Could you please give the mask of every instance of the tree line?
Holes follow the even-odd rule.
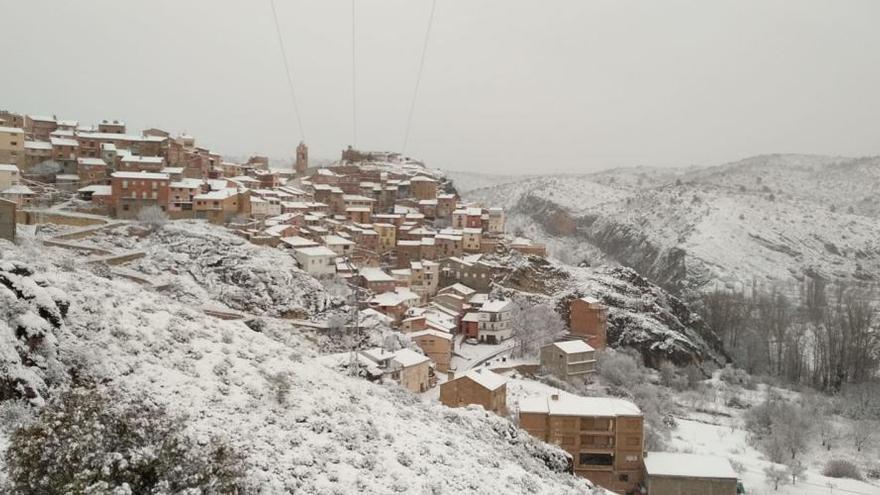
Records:
[[[829,284],[818,276],[806,279],[796,298],[777,287],[766,290],[753,287],[749,292],[717,290],[704,294],[699,305],[700,312],[707,324],[716,331],[734,364],[751,374],[777,377],[789,383],[807,385],[823,391],[835,392],[850,384],[864,383],[876,377],[880,366],[880,331],[877,317],[876,290],[872,287],[855,287],[842,284]]]

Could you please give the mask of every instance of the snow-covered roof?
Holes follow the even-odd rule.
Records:
[[[19,170],[17,166],[13,164],[0,164],[0,171],[13,172],[18,172]]]
[[[418,331],[409,333],[410,338],[415,338],[429,335],[435,337],[451,341],[453,338],[452,334],[448,332],[432,329],[426,329]],[[427,318],[424,314],[422,317]]]
[[[328,256],[335,257],[337,254],[325,246],[313,246],[309,247],[296,248],[295,252],[308,256]]]
[[[369,303],[384,307],[396,306],[411,301],[416,301],[420,300],[420,297],[409,289],[404,287],[398,287],[392,293],[391,291],[379,294],[370,299]]]
[[[133,155],[128,155],[120,159],[124,162],[133,162],[147,164],[160,164],[164,163],[164,158],[160,157],[147,156]]]
[[[52,146],[71,146],[73,147],[78,146],[78,142],[74,139],[63,138],[57,137],[50,137],[50,142]]]
[[[0,132],[11,133],[16,134],[20,134],[24,132],[23,129],[19,128],[11,127],[0,127]]]
[[[184,169],[184,167],[166,167],[161,170],[161,172],[171,174],[179,174],[183,173]]]
[[[411,178],[410,177],[410,182],[435,182],[437,181],[431,178],[422,175],[418,175]]]
[[[553,343],[553,345],[559,349],[567,354],[571,354],[589,352],[594,351],[594,348],[584,342],[584,341],[578,339],[576,340],[562,341]]]
[[[169,180],[169,175],[162,173],[138,172],[115,172],[110,176],[114,178],[131,179],[141,179],[164,180]]]
[[[605,417],[628,416],[641,416],[641,410],[633,403],[624,399],[601,397],[582,397],[560,391],[557,393],[542,397],[532,397],[521,400],[519,406],[520,412],[531,413],[548,413],[552,415],[577,416],[600,416]]]
[[[196,195],[193,199],[200,200],[222,200],[238,194],[238,190],[233,188],[224,188],[226,189],[214,190],[209,192]]]
[[[389,275],[381,269],[376,267],[364,267],[359,270],[359,274],[368,282],[393,282],[394,278]]]
[[[389,352],[381,348],[377,347],[360,351],[360,355],[361,354],[369,359],[378,363],[385,360],[388,360],[394,357],[394,353]]]
[[[440,292],[454,292],[466,296],[476,293],[477,291],[461,283],[456,283],[441,289]]]
[[[281,242],[295,248],[308,247],[314,247],[319,245],[317,243],[309,239],[299,236],[292,236],[288,237],[280,238]]]
[[[81,157],[77,159],[78,164],[92,166],[106,166],[106,162],[101,158],[89,157]]]
[[[286,224],[280,224],[267,227],[263,230],[268,234],[274,236],[279,236],[284,233],[287,229],[294,227],[292,225]]]
[[[694,454],[659,452],[649,452],[644,458],[645,469],[648,475],[680,477],[737,479],[738,475],[727,458],[714,456]]]
[[[600,301],[594,297],[586,296],[585,297],[581,297],[580,300],[589,304],[598,304]]]
[[[107,196],[111,195],[112,191],[112,186],[102,185],[91,185],[78,189],[78,192],[90,192],[94,195],[98,195]]]
[[[30,120],[34,121],[45,122],[56,122],[56,119],[53,117],[42,116],[36,115],[29,115],[27,116]]]
[[[500,312],[504,311],[509,310],[511,305],[512,305],[511,301],[505,300],[496,300],[492,301],[489,301],[483,304],[480,311],[487,312]]]
[[[9,188],[2,191],[2,194],[25,195],[31,195],[36,193],[28,187],[24,185],[18,184],[20,185],[15,185]]]
[[[25,141],[24,144],[25,149],[44,150],[51,150],[51,143],[44,141]]]
[[[328,235],[323,238],[326,245],[351,245],[355,244],[353,241],[337,235]]]
[[[487,389],[493,391],[507,383],[507,378],[489,370],[481,369],[472,369],[463,376],[472,380]]]
[[[192,189],[196,189],[201,187],[203,183],[202,179],[188,178],[183,178],[182,180],[170,182],[169,187],[173,188]]]
[[[392,360],[394,362],[405,368],[421,364],[430,360],[427,356],[418,353],[409,349],[404,348],[394,353]]]

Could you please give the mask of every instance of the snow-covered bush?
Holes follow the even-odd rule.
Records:
[[[609,384],[622,387],[627,386],[644,381],[646,372],[644,368],[638,360],[632,355],[628,353],[611,349],[607,349],[599,354],[597,361],[597,373]]]
[[[156,206],[149,206],[151,207],[144,208],[138,213],[137,218],[139,223],[148,227],[153,230],[157,230],[163,227],[167,223],[169,219],[166,213]]]
[[[849,461],[841,459],[831,459],[826,463],[822,475],[833,478],[847,478],[859,480],[863,479],[859,468],[853,463]]]
[[[110,494],[129,493],[169,494],[176,493],[242,493],[244,472],[243,457],[228,445],[216,439],[198,443],[183,434],[184,422],[167,414],[164,409],[145,401],[132,404],[117,404],[116,400],[96,389],[77,388],[59,395],[44,408],[35,422],[17,429],[11,436],[5,458],[7,472],[7,493],[23,494],[70,493]]]

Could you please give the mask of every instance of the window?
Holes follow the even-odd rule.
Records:
[[[579,453],[579,465],[604,466],[613,466],[613,455],[609,454],[587,453]]]
[[[620,474],[619,477],[619,481],[626,482],[630,481],[629,480],[629,474]]]

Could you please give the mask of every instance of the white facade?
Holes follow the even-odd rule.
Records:
[[[317,277],[334,275],[336,271],[335,259],[338,255],[331,250],[323,246],[316,246],[294,249],[294,256],[304,271],[313,276]]]

